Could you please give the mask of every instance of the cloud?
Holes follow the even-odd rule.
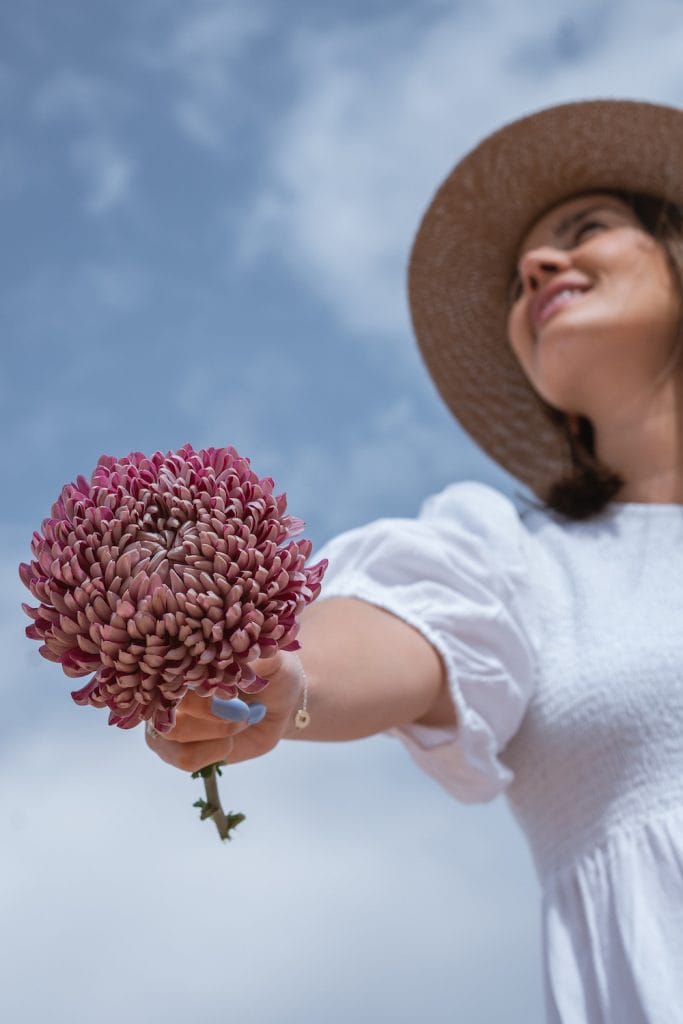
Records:
[[[633,0],[542,5],[533,0],[513,5],[493,1],[438,10],[428,19],[423,14],[390,16],[356,28],[329,28],[295,34],[288,53],[298,85],[291,109],[273,128],[266,166],[243,227],[242,257],[248,264],[270,255],[283,259],[306,286],[321,296],[346,328],[368,335],[393,337],[407,328],[404,279],[406,258],[417,222],[434,188],[458,158],[488,132],[509,119],[562,100],[619,94],[674,103],[683,96],[680,68],[679,33],[680,5],[664,0],[644,7]]]
[[[174,97],[172,104],[174,118],[181,131],[192,142],[208,149],[218,149],[228,141],[236,120],[242,116],[244,106],[250,103],[249,94],[236,68],[251,43],[268,28],[267,12],[258,4],[234,3],[227,5],[217,0],[191,0],[178,8],[167,23],[154,22],[155,37],[153,43],[135,45],[136,57],[146,68],[169,77],[169,88]]]
[[[104,214],[124,201],[128,196],[133,176],[134,163],[106,136],[95,134],[74,144],[72,148],[72,161],[75,168],[81,172],[87,184],[87,188],[83,203],[87,212],[95,215]]]
[[[214,1024],[228,1016],[247,1024],[292,1024],[296,1021],[392,1020],[402,1024],[424,1017],[446,1024],[454,1011],[468,1021],[502,1018],[509,1020],[533,1020],[541,983],[525,949],[535,941],[538,893],[522,843],[504,808],[458,808],[411,767],[399,745],[381,738],[345,745],[290,743],[262,759],[225,771],[220,782],[226,804],[248,813],[234,840],[224,847],[191,806],[200,784],[158,762],[145,748],[140,733],[120,733],[78,708],[86,726],[67,730],[54,723],[23,732],[2,756],[4,793],[0,830],[4,868],[0,885],[2,924],[11,938],[0,968],[6,1018],[21,1024],[44,1018],[58,1005],[65,1020],[180,1024],[191,1016]],[[417,985],[412,964],[430,965]]]
[[[71,140],[67,147],[69,162],[83,183],[82,207],[91,216],[104,215],[124,204],[130,196],[135,172],[135,162],[119,140],[116,123],[121,113],[128,106],[125,94],[107,82],[71,69],[66,69],[56,74],[44,84],[35,96],[32,109],[34,117],[43,122],[66,121],[71,128]]]

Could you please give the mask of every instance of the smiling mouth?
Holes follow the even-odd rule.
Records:
[[[539,310],[536,319],[536,328],[541,327],[552,315],[565,306],[571,303],[585,294],[588,289],[575,287],[563,289],[552,296]]]

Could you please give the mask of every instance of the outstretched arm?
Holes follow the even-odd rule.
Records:
[[[420,632],[385,610],[356,598],[334,597],[310,605],[301,616],[299,658],[309,681],[308,705],[311,716],[310,726],[300,731],[294,727],[294,715],[302,700],[303,680],[296,656],[284,652],[255,664],[256,671],[269,679],[269,685],[255,698],[268,708],[263,722],[252,726],[224,722],[211,713],[211,701],[190,692],[178,708],[176,728],[168,736],[146,741],[165,760],[189,772],[219,760],[233,763],[262,755],[274,747],[282,737],[340,741],[360,738],[411,722],[444,727],[455,725],[455,713],[447,687],[444,668],[439,654]]]

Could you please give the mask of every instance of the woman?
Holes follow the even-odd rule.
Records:
[[[382,520],[334,539],[323,552],[331,561],[322,598],[302,616],[301,658],[287,653],[257,664],[271,682],[261,703],[206,701],[189,693],[171,735],[147,740],[160,757],[188,771],[221,759],[231,764],[266,752],[285,736],[338,741],[394,729],[417,761],[460,800],[488,800],[504,790],[529,839],[542,886],[547,1018],[549,1022],[672,1022],[683,1004],[683,580],[679,564],[683,533],[683,369],[680,358],[683,335],[683,112],[647,104],[599,101],[560,106],[514,123],[491,135],[457,166],[434,198],[419,230],[411,259],[410,294],[416,333],[434,381],[459,420],[483,448],[541,498],[520,511],[507,497],[480,483],[457,483],[425,503],[418,520]]]

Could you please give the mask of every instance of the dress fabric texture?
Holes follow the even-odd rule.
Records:
[[[382,519],[336,537],[319,553],[330,560],[321,597],[354,596],[384,608],[418,629],[442,655],[457,713],[457,726],[447,730],[413,725],[395,731],[417,763],[461,802],[489,801],[503,792],[528,839],[541,886],[545,1000],[547,1024],[669,1024],[683,1018],[683,578],[679,558],[683,547],[683,505],[611,503],[603,513],[586,521],[574,521],[540,508],[519,508],[507,497],[483,483],[456,483],[426,501],[417,519]]]

